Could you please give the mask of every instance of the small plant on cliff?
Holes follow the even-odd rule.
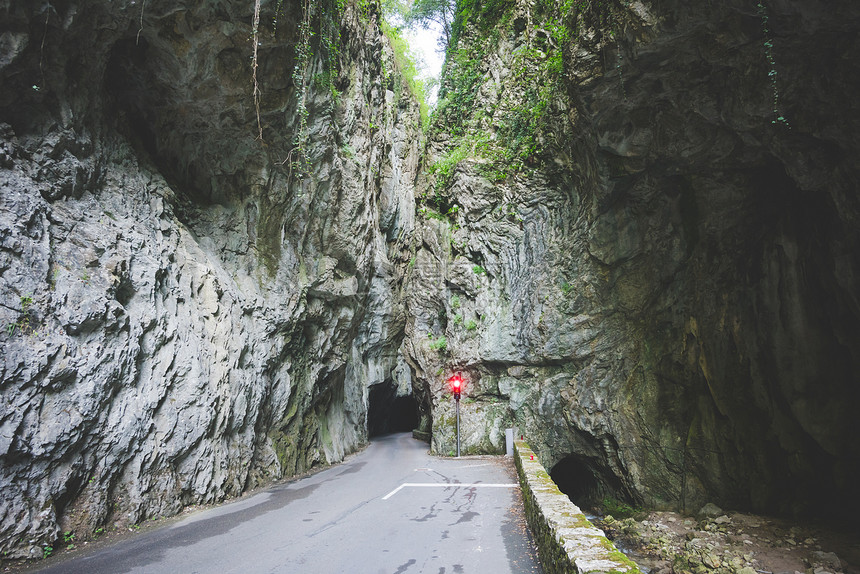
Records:
[[[63,535],[63,541],[66,546],[66,550],[72,550],[77,546],[74,544],[75,538],[75,534],[71,531],[65,531]]]
[[[433,350],[442,352],[447,349],[447,340],[445,336],[441,336],[435,340],[431,340],[430,345],[430,349]]]
[[[30,323],[30,315],[29,315],[33,302],[32,296],[28,295],[20,296],[19,302],[20,306],[19,315],[16,321],[7,325],[6,329],[7,335],[11,337],[17,331],[23,334],[30,334],[33,330]],[[8,309],[14,309],[11,305]]]
[[[470,154],[470,147],[468,143],[464,142],[449,152],[431,166],[429,171],[437,176],[435,188],[436,192],[436,203],[439,204],[441,200],[440,191],[447,187],[452,178],[455,169],[458,164]]]

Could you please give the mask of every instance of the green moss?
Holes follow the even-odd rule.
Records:
[[[612,497],[605,497],[602,502],[602,506],[606,514],[612,515],[614,518],[619,519],[629,518],[634,516],[643,512],[642,508],[634,507],[627,503],[622,501],[619,501]]]
[[[280,430],[270,431],[270,437],[272,442],[272,446],[280,465],[282,471],[285,475],[295,457],[296,453],[296,445],[294,437],[287,433]]]
[[[323,444],[331,448],[333,445],[331,434],[328,427],[328,421],[326,417],[322,417],[320,423],[320,434]]]
[[[618,563],[625,567],[618,570],[612,570],[611,572],[627,573],[630,572],[639,572],[639,570],[635,563],[630,560],[627,556],[617,549],[613,543],[603,536],[596,536],[596,538],[600,544],[607,552],[607,559]]]

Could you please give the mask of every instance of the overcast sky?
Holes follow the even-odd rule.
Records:
[[[412,50],[422,58],[424,66],[424,76],[439,77],[444,59],[444,54],[439,45],[439,39],[441,35],[441,30],[437,27],[432,29],[417,28],[404,30],[405,35]],[[436,101],[437,91],[435,88],[429,96],[429,103],[432,107]]]

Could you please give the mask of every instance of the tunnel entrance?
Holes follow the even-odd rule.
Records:
[[[565,457],[554,466],[550,472],[550,476],[558,487],[573,503],[582,508],[592,508],[600,506],[606,497],[626,500],[628,498],[618,478],[607,469],[600,461],[576,454],[572,454]]]
[[[397,396],[397,387],[392,384],[380,384],[370,387],[369,392],[368,427],[368,436],[372,437],[395,432],[407,432],[411,431],[419,426],[419,412],[417,403],[413,395]]]

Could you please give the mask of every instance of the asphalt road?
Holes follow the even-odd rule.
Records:
[[[244,499],[197,513],[173,525],[139,534],[87,555],[85,549],[63,558],[39,572],[72,574],[165,573],[381,574],[496,574],[541,572],[525,523],[512,460],[499,457],[438,458],[427,455],[427,445],[411,438],[410,434],[396,434],[377,439],[363,452],[338,465],[301,480],[276,486]]]

